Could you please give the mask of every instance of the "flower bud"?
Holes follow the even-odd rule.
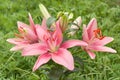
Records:
[[[39,4],[39,7],[42,14],[45,18],[47,20],[50,16],[51,18],[51,16],[44,5],[43,4]]]

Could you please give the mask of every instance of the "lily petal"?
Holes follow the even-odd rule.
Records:
[[[58,51],[58,52],[51,54],[52,56],[52,60],[57,63],[64,66],[70,70],[73,70],[74,68],[74,62],[72,54],[67,50],[66,49],[60,48]]]
[[[24,48],[22,52],[22,56],[26,56],[39,55],[47,52],[47,46],[45,44],[39,43],[35,43],[37,44],[33,44],[28,46]]]
[[[95,55],[96,56],[92,51],[88,50],[85,51],[89,54],[89,57],[90,55],[91,59],[95,59]]]
[[[59,21],[57,21],[56,25],[56,29],[53,35],[53,37],[56,41],[57,45],[60,45],[63,39],[62,30],[61,32]]]
[[[16,51],[21,50],[30,44],[26,44],[24,45],[17,45],[10,49],[10,51]]]
[[[29,20],[31,29],[35,32],[36,32],[35,29],[35,25],[32,18],[31,14],[29,12],[28,16],[29,14]]]
[[[32,41],[36,41],[37,39],[37,37],[35,33],[31,28],[29,28],[31,27],[26,24],[19,21],[16,23],[18,24],[18,28],[22,28],[25,32],[24,33],[24,37],[31,40]]]
[[[46,29],[47,29],[46,20],[44,19],[43,18],[41,27],[45,28]]]
[[[11,39],[7,39],[7,43],[8,42],[12,44],[18,45],[21,44],[28,44],[30,42],[23,40],[25,39],[15,38],[9,38]]]
[[[96,38],[95,39],[92,43],[91,45],[96,45],[97,46],[102,45],[103,46],[113,41],[115,39],[111,37],[105,37],[101,40],[100,40]]]
[[[86,41],[86,43],[89,39],[87,31],[86,25],[83,25],[83,31],[82,38],[83,36],[83,41]]]
[[[40,67],[42,65],[46,63],[51,59],[51,55],[49,53],[45,53],[45,54],[39,56],[33,68],[33,72],[34,71]]]
[[[94,36],[94,32],[93,31],[97,29],[97,21],[94,17],[89,23],[87,26],[87,30],[89,38],[90,39]]]
[[[109,47],[103,46],[90,46],[89,49],[97,51],[107,52],[116,53],[117,51]]]
[[[85,42],[80,40],[69,40],[65,42],[61,45],[61,48],[70,48],[76,46],[85,46],[89,45]]]
[[[32,41],[37,41],[37,37],[35,33],[32,29],[28,28],[25,28],[25,32],[26,30],[25,35],[26,38],[31,40]]]
[[[18,21],[17,22],[18,27],[26,28],[30,28],[28,27],[30,26],[22,22]]]
[[[46,31],[48,30],[46,30],[39,25],[36,25],[36,29],[38,37],[41,41],[45,42],[50,36],[50,34]]]

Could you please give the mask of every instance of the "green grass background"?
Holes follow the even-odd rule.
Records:
[[[0,80],[120,80],[120,28],[120,0],[0,0]],[[13,37],[14,37],[14,33],[18,32],[17,31],[17,21],[21,21],[25,23],[29,24],[28,19],[28,12],[30,12],[33,17],[35,23],[41,24],[41,18],[42,16],[38,7],[39,3],[43,3],[48,9],[48,10],[52,16],[56,17],[57,12],[62,11],[74,12],[74,19],[78,16],[82,16],[83,23],[87,23],[91,20],[90,19],[94,17],[97,18],[98,24],[98,25],[102,30],[104,35],[114,37],[114,41],[111,43],[107,45],[117,50],[117,54],[106,53],[100,52],[96,53],[97,56],[96,59],[92,60],[90,58],[87,54],[88,53],[81,51],[80,47],[76,47],[71,49],[70,50],[74,56],[78,56],[75,58],[75,62],[76,70],[72,72],[68,71],[63,67],[54,63],[51,61],[47,64],[44,65],[35,72],[32,72],[32,68],[34,64],[37,57],[22,57],[20,52],[10,52],[9,50],[13,45],[10,44],[6,42],[6,39]],[[76,38],[81,39],[81,31],[83,30],[77,31]],[[83,64],[84,62],[84,66],[83,68]]]

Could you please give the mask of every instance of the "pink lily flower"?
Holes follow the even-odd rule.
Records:
[[[14,47],[9,50],[13,51],[20,50],[29,45],[30,44],[32,44],[38,42],[38,39],[37,34],[35,30],[35,26],[31,16],[29,12],[29,19],[30,25],[28,25],[19,21],[17,22],[19,34],[14,34],[18,37],[17,38],[13,38],[7,39],[8,42],[15,45]]]
[[[42,65],[46,63],[51,59],[56,63],[60,64],[61,65],[62,65],[70,70],[73,70],[74,68],[74,62],[72,54],[66,49],[69,48],[76,46],[84,46],[88,45],[83,41],[77,40],[70,40],[66,41],[63,43],[62,44],[63,39],[62,32],[60,28],[59,22],[58,20],[55,24],[56,28],[55,31],[51,32],[53,31],[49,31],[44,27],[46,26],[42,26],[36,25],[36,29],[37,31],[38,37],[40,40],[40,42],[35,44],[29,45],[29,47],[23,49],[23,51],[22,55],[25,56],[39,55],[39,56],[33,68],[33,72],[34,71],[40,67]]]
[[[95,55],[93,51],[97,51],[106,52],[116,53],[116,50],[113,49],[105,46],[107,44],[113,41],[114,39],[111,37],[109,37],[103,36],[101,31],[98,27],[97,29],[97,22],[95,18],[93,18],[89,23],[86,28],[86,25],[83,26],[83,35],[82,33],[83,41],[85,41],[88,45],[89,46],[82,47],[88,54],[91,58],[92,59],[96,58],[95,57]]]

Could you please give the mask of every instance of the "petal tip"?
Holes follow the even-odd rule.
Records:
[[[92,18],[93,21],[97,21],[96,18]]]
[[[32,72],[35,72],[36,70],[37,69],[33,67]]]
[[[114,49],[112,53],[117,53],[116,49],[115,51]]]
[[[115,39],[111,37],[111,41],[113,41]]]
[[[10,39],[5,40],[8,42],[10,42]]]
[[[96,55],[93,53],[91,56],[89,53],[89,55],[92,60],[95,59]]]
[[[13,48],[11,48],[10,51],[15,51],[15,49]]]
[[[96,56],[92,56],[91,59],[95,59]]]
[[[38,69],[36,65],[34,65],[33,69],[32,67],[32,72],[34,72]]]
[[[17,24],[20,24],[22,22],[18,21],[17,20]]]
[[[31,16],[30,11],[28,14],[30,18]]]
[[[70,67],[69,70],[72,71],[74,70],[74,66],[72,67]]]
[[[20,27],[22,23],[23,22],[17,21],[17,26]]]

